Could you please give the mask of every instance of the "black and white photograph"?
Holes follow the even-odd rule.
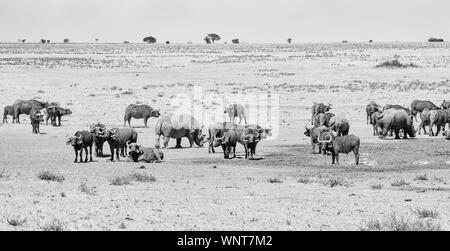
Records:
[[[446,0],[125,0],[0,0],[0,108],[3,113],[0,127],[0,231],[175,231],[184,232],[171,245],[204,248],[218,246],[277,246],[277,239],[270,231],[450,231],[450,42],[450,1]],[[189,236],[192,231],[222,232],[229,231],[260,233],[250,240],[232,235],[216,239]]]

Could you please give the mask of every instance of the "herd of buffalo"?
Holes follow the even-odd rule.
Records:
[[[208,153],[215,153],[214,148],[221,146],[226,159],[235,158],[237,142],[244,146],[246,159],[253,159],[256,153],[256,147],[259,141],[271,135],[271,129],[265,128],[258,125],[247,125],[244,106],[239,104],[230,104],[226,106],[224,113],[228,113],[230,122],[220,122],[207,126],[201,126],[192,115],[183,114],[161,116],[160,111],[147,105],[136,105],[132,104],[127,107],[125,111],[123,128],[107,128],[102,122],[90,126],[89,130],[77,131],[73,136],[68,138],[67,144],[73,146],[75,153],[75,163],[92,161],[92,149],[95,148],[95,155],[103,158],[103,146],[106,141],[110,145],[110,160],[114,161],[115,156],[118,162],[121,157],[128,157],[128,160],[136,162],[159,163],[165,158],[161,149],[167,148],[170,139],[176,139],[176,148],[181,148],[181,138],[187,138],[191,147],[195,144],[201,148],[208,141]],[[426,126],[429,126],[429,136],[437,136],[442,131],[446,139],[450,139],[450,132],[445,131],[446,124],[450,124],[450,102],[444,101],[440,107],[429,101],[414,100],[409,108],[398,105],[387,105],[383,107],[374,102],[369,103],[366,108],[367,120],[373,127],[373,135],[382,138],[395,135],[395,139],[414,137],[423,130],[426,135]],[[332,164],[339,164],[339,154],[353,152],[355,156],[355,164],[359,165],[359,158],[360,138],[354,135],[349,135],[350,129],[350,123],[344,116],[336,115],[330,112],[332,108],[331,104],[313,103],[311,121],[306,125],[304,134],[311,138],[312,150],[314,155],[316,146],[325,156],[329,151],[332,157]],[[50,120],[52,126],[61,126],[61,117],[72,113],[70,109],[63,108],[56,102],[51,103],[34,100],[18,100],[11,106],[6,106],[4,110],[3,123],[8,123],[8,116],[13,116],[13,123],[20,123],[19,115],[24,114],[29,115],[33,133],[40,134],[40,123]],[[144,120],[145,128],[150,117],[158,118],[155,128],[156,142],[154,147],[144,147],[137,144],[138,132],[131,127],[131,118]],[[420,116],[420,124],[416,130],[413,122],[418,120]],[[239,124],[235,124],[235,118],[240,118]],[[243,118],[246,125],[240,125]],[[160,143],[161,136],[163,141],[162,147]],[[83,161],[83,150],[86,156]],[[436,126],[436,132],[432,131]]]

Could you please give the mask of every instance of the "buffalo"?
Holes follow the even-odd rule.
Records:
[[[337,134],[337,136],[344,136],[348,135],[350,128],[350,124],[348,120],[342,116],[334,116],[336,117],[332,117],[329,122],[328,128],[336,132]]]
[[[319,150],[319,155],[322,151],[322,148],[320,143],[318,142],[318,138],[321,133],[328,130],[328,128],[324,126],[315,126],[310,122],[305,126],[305,130],[304,135],[311,138],[312,152],[314,155],[316,146],[318,146]]]
[[[441,108],[444,109],[449,109],[450,107],[450,101],[447,101],[445,99],[441,105]]]
[[[74,149],[75,153],[75,158],[74,163],[78,163],[78,152],[79,150],[80,163],[84,161],[82,156],[83,150],[85,151],[85,158],[84,162],[88,162],[88,147],[89,149],[89,153],[90,157],[89,161],[91,162],[93,161],[92,157],[93,135],[88,131],[77,131],[72,138],[71,136],[67,142],[67,145],[71,145]]]
[[[426,108],[428,108],[430,110],[436,110],[440,108],[430,101],[414,100],[411,104],[411,113],[414,117],[415,116],[419,113],[420,113]]]
[[[258,130],[250,128],[245,128],[241,134],[239,135],[238,142],[239,142],[244,146],[245,154],[245,159],[254,159],[254,155],[256,154],[256,147],[258,143],[260,140],[260,135],[258,131]]]
[[[156,141],[155,146],[156,148],[160,148],[160,139],[162,135],[164,139],[163,144],[163,148],[167,148],[169,142],[171,138],[176,139],[176,144],[175,148],[181,148],[181,141],[184,137],[188,138],[191,148],[194,143],[201,148],[204,144],[202,132],[202,128],[195,119],[191,115],[185,114],[181,114],[177,115],[170,115],[161,117],[157,122],[155,128]]]
[[[377,111],[373,113],[372,112],[370,119],[370,123],[373,127],[373,136],[378,136],[381,131],[379,129],[378,119],[381,114],[381,112]]]
[[[138,119],[144,119],[144,123],[145,127],[147,127],[147,123],[149,118],[153,117],[157,118],[161,115],[159,110],[154,109],[151,107],[147,105],[140,105],[130,104],[126,109],[124,117],[124,127],[126,127],[126,125],[127,121],[130,128],[131,126],[131,118]]]
[[[330,123],[331,118],[335,116],[334,114],[328,112],[326,113],[321,113],[317,115],[316,114],[314,125],[321,126],[326,126],[328,127]]]
[[[332,153],[332,164],[336,164],[339,165],[339,154],[342,153],[349,154],[347,153],[353,152],[355,157],[355,165],[359,165],[359,160],[360,156],[359,152],[360,144],[360,138],[354,135],[339,136],[335,136],[334,134],[329,131],[325,131],[319,136],[318,141],[322,146],[324,152],[329,151]]]
[[[110,147],[111,155],[111,161],[114,161],[114,155],[116,152],[117,161],[120,161],[119,154],[120,149],[122,157],[125,157],[127,153],[126,149],[129,144],[137,142],[138,134],[136,130],[129,128],[114,128],[109,130],[105,130],[103,134],[104,139],[107,141]]]
[[[106,140],[103,136],[106,130],[106,126],[103,124],[99,122],[99,123],[91,125],[90,130],[90,131],[94,138],[94,142],[96,157],[103,157],[103,146]]]
[[[30,117],[30,121],[32,126],[32,133],[36,134],[40,134],[40,123],[44,121],[43,116],[43,115],[40,110],[37,106],[33,105],[29,113]]]
[[[3,123],[8,123],[7,118],[7,116],[14,116],[14,111],[13,106],[5,106],[4,108],[3,119]],[[14,119],[13,122],[14,124]]]
[[[432,136],[438,136],[443,127],[445,131],[445,126],[450,123],[450,110],[447,110],[439,109],[437,110],[431,110],[430,113],[430,123],[429,127],[430,127],[429,135]],[[436,134],[434,134],[433,129],[434,126],[436,126],[437,130]]]
[[[401,109],[400,110],[391,108],[384,111],[379,117],[378,125],[382,128],[382,133],[380,137],[385,137],[391,130],[395,132],[395,138],[400,140],[400,130],[403,130],[404,134],[403,139],[407,139],[409,134],[410,137],[415,137],[415,131],[412,119],[408,113],[405,110]]]
[[[235,151],[238,140],[238,136],[235,130],[226,130],[223,135],[222,137],[214,136],[214,146],[216,147],[220,145],[222,146],[225,159],[229,159],[232,152],[233,156],[232,158],[236,157]]]
[[[72,113],[72,111],[70,109],[53,106],[47,108],[46,124],[48,125],[48,120],[50,119],[51,121],[51,125],[54,126],[61,126],[61,117],[67,115],[71,115]],[[58,124],[57,122],[58,119]]]
[[[164,159],[164,155],[162,151],[156,148],[146,147],[142,147],[142,146],[135,143],[130,143],[132,144],[128,144],[129,151],[129,155],[132,161],[135,162],[139,162],[154,163],[152,162],[160,163]]]
[[[369,124],[369,122],[371,119],[373,113],[377,112],[381,112],[382,110],[381,106],[376,103],[373,101],[366,106],[366,115],[367,124]]]
[[[424,134],[427,134],[426,130],[426,126],[430,126],[430,114],[431,114],[429,109],[427,108],[425,108],[420,115],[421,121],[420,125],[418,127],[417,132],[420,136],[422,128],[424,132]]]
[[[241,124],[243,118],[246,125],[247,123],[247,121],[245,113],[245,109],[243,105],[234,103],[236,104],[228,104],[225,109],[224,113],[227,113],[229,116],[229,122],[235,124],[235,118],[239,117],[239,124]]]
[[[15,120],[15,122],[20,124],[20,120],[19,115],[24,114],[29,115],[31,110],[33,106],[36,106],[38,110],[40,110],[48,107],[48,103],[35,100],[26,100],[28,101],[22,100],[16,100],[13,105],[14,114],[13,119],[13,123]]]
[[[322,103],[318,103],[314,102],[312,108],[312,114],[311,121],[315,122],[315,118],[318,114],[322,113],[324,114],[330,110],[331,110],[332,106],[331,104],[326,105]]]
[[[388,104],[383,107],[383,111],[391,109],[399,110],[403,110],[407,112],[408,115],[412,115],[412,114],[411,110],[403,106],[399,105],[396,105]]]

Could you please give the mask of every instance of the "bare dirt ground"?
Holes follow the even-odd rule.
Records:
[[[415,99],[428,99],[440,105],[443,99],[450,99],[450,44],[374,44],[248,45],[81,45],[28,45],[0,44],[0,102],[2,106],[11,104],[17,99],[36,99],[59,102],[73,111],[73,115],[64,118],[62,127],[41,126],[41,135],[32,135],[28,116],[22,115],[22,125],[0,124],[0,230],[45,230],[49,229],[80,230],[358,230],[374,219],[382,219],[394,213],[411,219],[420,218],[418,211],[429,210],[437,213],[422,220],[435,224],[446,230],[450,230],[450,142],[441,137],[420,136],[407,140],[382,140],[372,136],[372,128],[365,122],[365,105],[373,99],[381,104],[394,103],[408,106]],[[110,162],[105,158],[94,158],[94,163],[74,164],[73,148],[66,146],[66,137],[101,120],[110,127],[122,127],[125,106],[138,102],[149,104],[167,114],[174,110],[170,98],[179,93],[194,95],[194,86],[201,86],[206,94],[280,94],[280,130],[277,139],[263,141],[257,146],[258,160],[246,161],[243,157],[243,146],[238,146],[238,158],[224,161],[222,153],[208,154],[207,147],[165,150],[166,160],[160,164],[145,164],[122,162]],[[351,122],[351,133],[361,137],[361,166],[353,166],[353,155],[343,155],[339,166],[331,166],[331,157],[311,153],[310,140],[303,135],[305,125],[310,118],[310,106],[315,101],[333,103],[333,113],[345,115]],[[157,119],[151,118],[148,128],[142,128],[143,120],[131,120],[139,133],[138,142],[145,146],[154,146],[154,125]],[[136,173],[152,175],[156,180],[117,186],[110,183],[114,178],[127,176]],[[419,68],[394,69],[374,68],[381,62],[392,58],[400,54],[400,61],[415,63]],[[44,169],[65,178],[62,182],[41,181],[38,176]],[[207,109],[219,104],[205,104]],[[105,154],[110,149],[105,145]]]

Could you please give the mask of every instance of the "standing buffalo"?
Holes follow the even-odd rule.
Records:
[[[35,134],[40,134],[40,123],[44,121],[43,116],[43,115],[40,110],[37,106],[33,105],[29,113],[30,117],[30,121],[32,126],[32,132]]]
[[[350,124],[348,120],[342,116],[335,116],[330,119],[328,127],[337,133],[337,136],[344,136],[348,135],[350,127]]]
[[[331,104],[326,105],[322,103],[315,103],[315,101],[312,107],[312,114],[311,121],[315,122],[315,119],[314,119],[318,114],[322,113],[324,114],[330,110],[331,110],[332,106]]]
[[[438,136],[440,132],[442,127],[445,131],[445,126],[450,123],[450,110],[446,110],[441,109],[437,110],[431,110],[430,113],[430,123],[429,127],[430,127],[429,135],[432,136]],[[436,126],[437,130],[436,134],[434,134],[433,129],[434,126]]]
[[[242,144],[243,144],[245,152],[245,159],[254,159],[254,155],[256,154],[256,147],[258,143],[260,140],[260,135],[258,131],[258,130],[250,128],[245,128],[242,133],[238,139],[238,141]]]
[[[48,121],[50,118],[51,122],[51,125],[54,126],[61,126],[61,117],[67,115],[71,115],[72,113],[73,112],[69,109],[62,108],[60,107],[53,106],[47,108],[46,124],[48,125]],[[58,124],[57,122],[58,119]]]
[[[322,149],[321,145],[318,140],[319,135],[323,132],[328,130],[327,127],[323,126],[315,126],[310,122],[305,126],[306,132],[305,130],[304,135],[311,138],[312,152],[314,155],[316,146],[318,146],[319,150],[319,154],[321,153]]]
[[[429,109],[427,108],[425,108],[420,115],[421,121],[420,125],[418,127],[417,131],[420,136],[422,128],[424,132],[424,134],[427,134],[426,130],[426,126],[430,126],[430,114],[431,114]],[[432,129],[431,127],[430,130]]]
[[[227,113],[229,116],[229,122],[235,124],[235,118],[239,117],[239,124],[241,124],[243,118],[246,125],[247,124],[247,120],[245,114],[245,109],[243,105],[239,104],[228,104],[225,109],[224,113]]]
[[[14,116],[14,111],[13,106],[5,106],[4,109],[3,119],[3,123],[8,123],[7,118],[8,114],[10,116]],[[14,120],[13,118],[13,122],[14,124]]]
[[[157,118],[160,117],[160,111],[153,108],[147,105],[140,105],[130,104],[126,109],[124,119],[124,127],[126,127],[126,125],[127,121],[130,128],[131,126],[131,118],[138,119],[144,119],[144,123],[145,127],[147,127],[147,123],[149,118],[153,117]]]
[[[393,130],[395,133],[395,138],[400,140],[400,130],[403,130],[404,136],[402,138],[407,139],[409,134],[410,137],[415,137],[415,131],[412,119],[408,113],[404,110],[391,109],[387,109],[380,115],[378,123],[382,129],[382,133],[381,137],[385,137],[390,130]]]
[[[20,114],[24,114],[29,115],[31,110],[33,106],[36,106],[38,110],[44,109],[44,108],[48,107],[48,103],[46,102],[42,102],[35,100],[26,100],[28,101],[22,100],[18,100],[14,102],[13,107],[14,112],[13,121],[20,124],[20,117],[19,119]]]
[[[379,135],[380,132],[379,127],[378,121],[379,117],[381,114],[381,112],[377,111],[373,113],[372,112],[370,119],[370,123],[373,127],[373,136],[375,136]]]
[[[157,138],[155,145],[156,148],[160,148],[160,139],[162,135],[164,139],[163,144],[163,148],[167,148],[168,143],[171,138],[176,139],[176,144],[175,148],[181,148],[181,141],[184,137],[188,138],[191,148],[195,142],[196,146],[202,147],[204,143],[203,140],[202,129],[196,120],[191,115],[185,114],[180,114],[178,115],[170,115],[161,117],[157,122],[155,128],[155,134]]]
[[[79,150],[80,163],[84,161],[82,155],[84,149],[85,152],[85,161],[83,162],[88,162],[88,149],[89,147],[90,161],[91,162],[93,161],[92,156],[93,136],[90,132],[86,131],[79,131],[74,134],[74,137],[69,138],[67,145],[71,145],[74,149],[75,153],[75,158],[74,163],[78,163],[78,152]]]
[[[206,132],[202,133],[202,136],[205,140],[205,142],[209,142],[208,151],[208,153],[215,153],[214,144],[213,145],[215,137],[215,136],[222,137],[223,135],[227,130],[236,129],[238,128],[238,126],[234,124],[225,122],[223,123],[218,122],[208,127]]]
[[[225,131],[222,137],[214,136],[214,146],[218,146],[221,145],[223,149],[224,156],[225,160],[230,158],[230,154],[233,153],[233,158],[237,157],[236,156],[235,151],[238,140],[238,136],[235,130],[228,130],[226,131]]]
[[[331,133],[324,132],[319,136],[318,141],[322,144],[323,152],[330,151],[332,154],[332,164],[336,164],[339,165],[339,153],[343,153],[347,154],[353,151],[355,158],[355,165],[359,165],[359,160],[360,156],[359,152],[360,144],[360,140],[357,136],[353,135],[349,135],[338,137],[340,136],[335,136]]]
[[[326,113],[319,113],[319,114],[315,116],[315,120],[314,125],[321,126],[326,126],[328,127],[330,123],[331,118],[335,116],[334,114],[328,112]]]
[[[450,107],[450,101],[447,101],[445,99],[441,105],[441,108],[444,109],[449,109]]]
[[[104,143],[106,140],[103,136],[106,130],[106,126],[103,124],[99,123],[91,125],[90,130],[90,131],[94,138],[94,142],[95,148],[96,157],[103,157],[103,147]]]
[[[160,163],[164,159],[164,155],[162,151],[156,148],[144,147],[135,143],[130,143],[132,144],[128,144],[129,150],[129,155],[130,157],[133,162],[139,162],[154,163],[152,162]]]
[[[126,147],[131,143],[136,143],[137,141],[138,134],[136,130],[129,128],[122,128],[120,129],[116,128],[112,128],[114,129],[106,130],[103,134],[104,139],[109,143],[111,154],[111,161],[114,161],[114,155],[116,152],[117,161],[120,161],[119,154],[119,149],[121,152],[122,158],[126,156],[127,152]]]
[[[388,104],[383,107],[383,111],[391,109],[402,110],[404,110],[409,115],[411,115],[412,114],[410,109],[407,108],[403,106],[399,105],[396,105]]]
[[[371,118],[373,113],[377,112],[381,112],[382,110],[381,106],[377,104],[373,101],[366,106],[366,115],[367,113],[366,120],[367,118],[367,123],[368,125]]]
[[[428,101],[414,100],[411,104],[411,113],[414,117],[415,116],[419,113],[420,113],[426,108],[428,108],[430,110],[435,110],[440,108],[430,101]]]

